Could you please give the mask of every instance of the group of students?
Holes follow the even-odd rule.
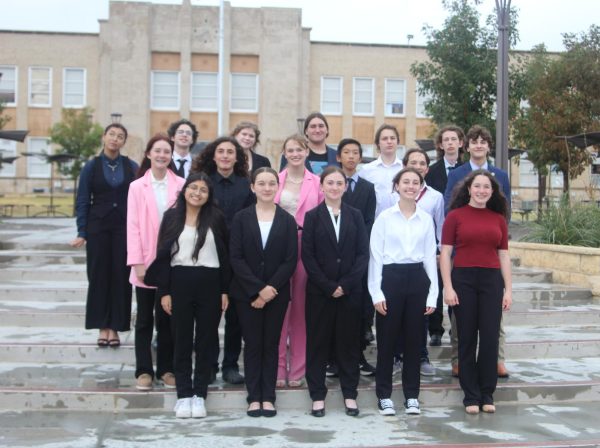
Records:
[[[102,153],[84,165],[76,204],[78,235],[72,246],[86,245],[89,286],[86,311],[86,329],[99,328],[98,347],[119,347],[118,331],[128,331],[131,314],[131,284],[136,287],[137,312],[135,328],[136,388],[150,391],[156,378],[177,391],[176,417],[205,417],[207,389],[218,371],[220,318],[225,313],[224,355],[221,368],[224,381],[247,386],[248,416],[275,416],[275,387],[300,387],[306,379],[315,418],[325,416],[327,366],[337,368],[347,415],[358,416],[357,389],[360,373],[375,374],[378,408],[382,415],[395,415],[391,394],[395,358],[402,357],[402,384],[407,414],[419,414],[420,373],[427,358],[427,329],[435,346],[443,333],[441,295],[454,312],[452,335],[458,338],[459,377],[467,413],[494,412],[493,395],[498,375],[498,339],[502,310],[511,308],[511,287],[507,224],[510,193],[504,195],[486,158],[492,142],[488,131],[475,125],[465,138],[457,127],[442,128],[439,138],[444,157],[429,169],[429,158],[423,150],[410,149],[401,162],[395,154],[400,139],[396,128],[384,123],[374,137],[380,156],[357,172],[363,154],[360,142],[344,138],[335,149],[326,145],[329,129],[326,118],[316,111],[305,119],[304,135],[293,135],[284,140],[280,173],[271,168],[269,160],[254,151],[261,135],[255,123],[241,122],[228,137],[217,138],[192,159],[189,151],[199,136],[193,123],[182,119],[149,140],[140,166],[119,153],[128,135],[122,124],[110,124],[104,132]],[[458,183],[447,201],[425,180],[442,160],[449,185]],[[462,181],[452,166],[452,150],[461,148],[466,141],[471,157]],[[376,309],[377,369],[368,364],[363,354]],[[155,323],[157,332],[157,359],[154,371],[151,348]],[[237,365],[244,337],[244,379]]]

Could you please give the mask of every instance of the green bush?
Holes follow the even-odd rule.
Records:
[[[532,224],[531,231],[520,240],[522,241],[552,244],[591,247],[600,248],[600,209],[595,205],[570,205],[567,199],[562,199],[559,204],[550,206],[539,215],[537,222]]]

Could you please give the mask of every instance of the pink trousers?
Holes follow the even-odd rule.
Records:
[[[290,282],[291,290],[291,300],[289,304],[283,324],[279,347],[278,380],[288,380],[292,381],[299,380],[305,375],[306,347],[305,297],[307,279],[307,275],[300,257],[300,248],[299,248],[297,268],[292,277]],[[301,239],[301,232],[299,232],[299,247]],[[288,346],[289,348],[289,360],[288,357]]]

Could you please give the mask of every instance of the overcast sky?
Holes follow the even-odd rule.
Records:
[[[439,28],[446,15],[441,0],[231,0],[232,6],[245,7],[270,6],[303,8],[303,26],[312,27],[311,40],[393,44],[407,44],[407,35],[413,35],[412,44],[423,45],[427,42],[421,28],[426,24]],[[516,49],[528,50],[538,43],[545,43],[548,49],[554,51],[563,50],[561,33],[586,31],[600,16],[600,0],[512,0],[512,5],[519,9],[519,28],[520,40]],[[99,32],[98,19],[108,19],[108,0],[0,0],[0,29],[54,31]],[[484,0],[479,8],[483,18],[493,12],[495,0]],[[191,0],[194,5],[218,5],[218,0]],[[181,0],[151,0],[155,3],[181,3]]]

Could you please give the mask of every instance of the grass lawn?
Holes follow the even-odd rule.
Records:
[[[48,214],[50,202],[50,194],[24,194],[20,195],[14,194],[6,194],[0,196],[0,216],[7,217],[25,217],[44,216],[53,216],[51,210],[49,215]],[[73,194],[55,194],[53,202],[55,207],[56,216],[73,216]]]

